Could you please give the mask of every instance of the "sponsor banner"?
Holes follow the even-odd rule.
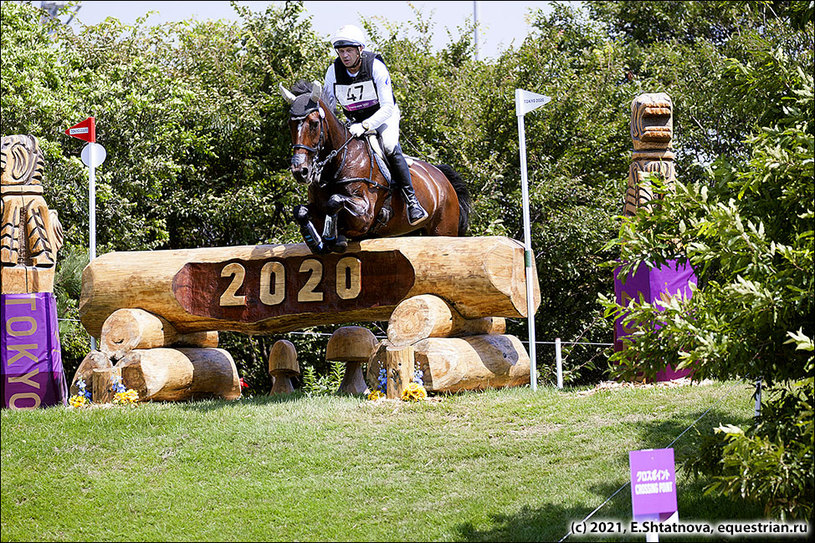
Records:
[[[60,404],[67,405],[68,391],[61,358],[55,300],[51,292],[24,294],[0,294],[0,335],[2,345],[0,349],[3,407],[18,409],[30,409]]]

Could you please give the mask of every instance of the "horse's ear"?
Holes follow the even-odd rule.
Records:
[[[318,103],[321,97],[322,93],[322,86],[318,81],[314,81],[312,86],[312,90],[310,100],[316,103]]]
[[[296,97],[288,90],[283,86],[281,81],[279,84],[279,90],[282,96],[286,102],[290,105],[295,101]]]

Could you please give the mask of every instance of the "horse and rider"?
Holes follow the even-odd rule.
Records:
[[[464,182],[450,166],[430,164],[420,160],[406,158],[399,143],[400,111],[395,99],[389,72],[381,55],[366,50],[364,33],[352,24],[340,28],[331,39],[338,57],[327,69],[323,85],[300,81],[289,91],[280,85],[281,94],[290,105],[290,126],[293,148],[291,171],[296,181],[308,185],[308,204],[295,207],[294,214],[306,242],[313,252],[345,251],[348,240],[416,233],[440,236],[464,236],[468,227],[470,198]],[[349,123],[342,123],[334,113],[338,103]]]

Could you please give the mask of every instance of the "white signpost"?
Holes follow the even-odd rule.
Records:
[[[520,89],[515,89],[515,96],[516,113],[518,120],[519,144],[521,175],[524,230],[525,264],[527,306],[529,338],[530,372],[530,387],[534,392],[537,388],[537,382],[535,332],[535,324],[533,306],[533,299],[532,266],[535,266],[534,256],[531,245],[531,233],[528,186],[526,149],[525,140],[524,115],[542,106],[552,99],[547,96]]]
[[[103,163],[106,157],[106,149],[101,145],[94,142],[90,142],[84,146],[81,152],[81,157],[82,161],[89,169],[89,238],[90,260],[94,260],[96,256],[96,228],[95,205],[95,168]]]
[[[95,168],[103,163],[106,157],[106,152],[103,146],[96,142],[96,126],[94,117],[90,117],[85,120],[65,130],[66,135],[88,142],[82,150],[81,155],[82,162],[89,168],[89,260],[94,260],[96,256],[96,227],[95,204]],[[91,349],[95,351],[95,338],[91,337]]]

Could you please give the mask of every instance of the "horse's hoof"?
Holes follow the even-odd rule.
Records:
[[[340,235],[337,238],[333,248],[335,252],[343,253],[347,250],[348,242],[345,236]]]
[[[313,254],[323,254],[327,252],[325,244],[323,242],[319,242],[315,243],[313,239],[306,238],[305,241],[306,244]]]

